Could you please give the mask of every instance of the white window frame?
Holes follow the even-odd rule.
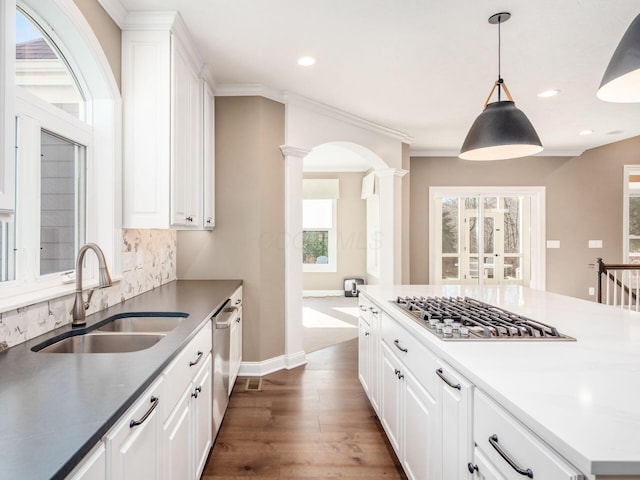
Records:
[[[114,280],[121,279],[121,99],[118,87],[107,59],[95,35],[73,0],[19,0],[19,4],[39,25],[62,51],[86,98],[86,125],[56,107],[34,100],[35,96],[13,87],[15,67],[6,68],[13,62],[5,61],[4,83],[0,83],[0,97],[10,90],[16,103],[32,95],[22,111],[32,108],[59,118],[56,128],[44,127],[48,130],[87,146],[86,153],[86,241],[98,243],[105,254],[109,270]],[[53,274],[40,277],[33,273],[38,262],[27,268],[28,278],[22,275],[19,280],[0,284],[0,312],[72,293],[76,289],[72,279]],[[97,284],[97,261],[89,254],[83,270],[84,287],[89,288]],[[16,1],[6,0],[3,11],[5,21],[14,22]],[[1,40],[11,45],[5,51],[15,52],[15,34],[13,26],[2,33],[12,36]],[[72,135],[65,135],[66,129],[72,127],[84,128],[88,137],[78,136],[78,130]],[[10,111],[4,111],[4,118],[15,119],[16,111],[12,100]],[[20,262],[33,263],[34,252],[26,252]],[[19,232],[21,226],[17,226],[16,237],[35,232]],[[20,190],[27,178],[22,177],[17,183]],[[0,138],[3,142],[2,149],[8,149],[7,138]],[[20,199],[28,192],[18,191],[16,197]],[[39,225],[35,236],[39,240]],[[40,144],[39,132],[36,145]],[[36,252],[39,258],[39,242]],[[17,243],[19,251],[23,246]]]
[[[435,212],[437,204],[437,198],[447,197],[498,196],[502,197],[531,196],[531,245],[531,275],[530,288],[546,290],[546,250],[545,246],[546,232],[545,187],[527,186],[483,187],[467,187],[453,186],[451,187],[429,187],[429,277],[431,283],[435,283],[437,277],[437,263],[435,243],[436,239],[436,231],[439,221]]]
[[[623,170],[623,244],[622,248],[623,254],[623,263],[631,263],[631,255],[629,251],[629,242],[630,238],[629,227],[629,198],[632,196],[640,196],[640,190],[630,190],[628,179],[630,175],[635,174],[640,175],[640,165],[624,165]],[[634,258],[640,258],[640,255],[635,255]]]
[[[337,272],[337,199],[324,199],[332,201],[332,227],[328,228],[303,228],[303,231],[328,231],[328,263],[324,264],[311,264],[303,263],[303,272],[311,272],[318,273],[322,272],[327,273],[333,273]]]

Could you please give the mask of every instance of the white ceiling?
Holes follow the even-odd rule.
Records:
[[[531,119],[545,147],[544,155],[574,155],[587,149],[640,134],[640,104],[608,104],[594,96],[612,52],[629,24],[640,11],[640,0],[278,0],[119,0],[125,10],[179,10],[204,61],[212,68],[218,84],[261,84],[272,89],[296,93],[411,136],[413,154],[457,155],[468,129],[480,110],[497,75],[497,27],[486,22],[490,14],[508,10],[513,17],[502,26],[502,75],[517,104]],[[317,64],[306,68],[298,66],[295,60],[304,54],[317,58]],[[562,90],[556,98],[537,98],[536,93],[551,88]],[[118,0],[100,0],[112,14]],[[588,136],[577,135],[586,128],[596,132]]]

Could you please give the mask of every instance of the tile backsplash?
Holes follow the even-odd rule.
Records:
[[[95,289],[87,315],[104,309],[176,279],[176,264],[177,236],[175,230],[152,230],[122,229],[122,279],[110,287],[103,289]],[[0,315],[0,351],[30,339],[71,322],[71,311],[75,296],[71,294],[5,312]]]

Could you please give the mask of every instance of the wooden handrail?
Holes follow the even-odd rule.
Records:
[[[638,297],[635,291],[634,291],[627,285],[623,284],[621,280],[611,273],[611,270],[640,270],[640,264],[605,264],[601,258],[597,258],[598,286],[597,299],[598,303],[602,303],[602,275],[606,274],[608,279],[616,283],[616,285],[622,289],[627,296],[630,296],[634,303],[638,303]]]

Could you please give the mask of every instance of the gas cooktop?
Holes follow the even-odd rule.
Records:
[[[559,332],[556,328],[469,297],[398,297],[393,303],[429,331],[443,340],[510,340],[575,341],[575,339]]]

